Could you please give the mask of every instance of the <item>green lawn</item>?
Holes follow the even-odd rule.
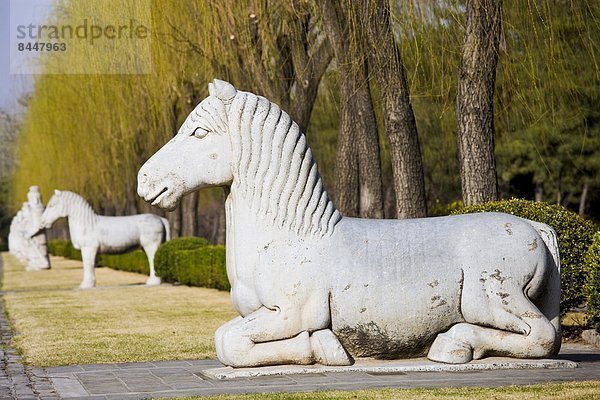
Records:
[[[346,391],[329,391],[302,393],[251,394],[247,395],[224,395],[205,397],[187,397],[179,400],[306,400],[348,400],[352,399],[369,400],[399,399],[408,400],[437,399],[450,400],[483,399],[494,400],[498,399],[507,400],[587,400],[600,399],[600,380],[591,382],[576,382],[568,383],[522,386],[511,386],[496,388],[453,388],[431,389],[389,389]]]
[[[216,328],[236,315],[230,304],[229,293],[212,289],[171,286],[147,287],[143,285],[146,276],[102,268],[96,270],[97,288],[86,290],[76,289],[82,276],[81,262],[52,257],[52,270],[35,272],[26,272],[23,266],[11,255],[2,252],[4,271],[2,290],[6,291],[4,302],[10,320],[17,333],[13,339],[13,344],[21,353],[26,363],[40,367],[87,363],[105,363],[134,361],[215,358],[213,335]]]

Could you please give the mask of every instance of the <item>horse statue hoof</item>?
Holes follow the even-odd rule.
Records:
[[[430,360],[443,363],[452,364],[458,364],[470,362],[473,358],[473,351],[469,346],[462,343],[443,334],[439,334],[434,341],[429,351],[427,356]]]
[[[85,281],[81,283],[79,287],[81,289],[89,289],[95,287],[95,282],[85,282]]]
[[[333,332],[328,329],[312,332],[310,339],[311,346],[315,362],[323,365],[340,366],[348,366],[353,364],[353,360],[348,355]]]
[[[146,284],[148,286],[156,286],[161,284],[161,278],[157,276],[150,276],[146,281],[145,285]]]

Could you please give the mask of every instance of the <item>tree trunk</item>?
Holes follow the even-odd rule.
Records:
[[[493,106],[495,78],[501,32],[501,0],[467,0],[466,5],[466,31],[463,45],[458,86],[457,107],[458,146],[460,162],[463,204],[468,205],[497,200],[497,180],[494,148],[494,115]]]
[[[543,184],[538,182],[538,183],[535,184],[535,191],[534,198],[536,202],[542,202],[543,200]]]
[[[291,18],[290,25],[293,29],[290,35],[290,51],[294,74],[294,82],[290,90],[289,96],[291,105],[289,113],[292,118],[298,125],[301,131],[306,133],[321,80],[333,57],[332,49],[327,40],[319,37],[323,35],[311,35],[315,18],[305,8],[303,17]],[[306,7],[311,7],[307,2]]]
[[[187,195],[182,199],[181,204],[182,215],[181,222],[181,236],[195,236],[198,231],[198,192],[196,191]]]
[[[325,70],[323,69],[318,77],[312,76],[304,80],[300,83],[296,83],[297,86],[304,85],[307,86],[294,90],[294,95],[291,101],[290,109],[288,112],[293,121],[297,123],[301,132],[306,133],[318,91],[318,86],[321,80],[322,75]],[[298,78],[298,82],[302,81]]]
[[[364,30],[357,35],[364,38],[369,61],[380,92],[383,104],[383,116],[386,133],[389,139],[394,186],[396,197],[397,218],[412,218],[425,217],[427,213],[423,166],[419,141],[415,118],[410,100],[403,62],[390,25],[390,10],[389,1],[381,0],[370,0],[363,2],[356,2],[354,16],[358,19],[357,26],[362,26]],[[362,4],[362,8],[356,4]]]
[[[192,49],[209,58],[230,59],[235,65],[218,65],[216,69],[226,76],[232,76],[242,83],[242,87],[264,96],[277,103],[299,125],[301,132],[306,132],[320,81],[332,58],[332,51],[326,39],[316,27],[317,21],[313,14],[311,2],[297,2],[264,1],[248,3],[248,15],[239,15],[223,10],[223,6],[218,2],[213,2],[217,22],[218,32],[215,36],[215,40],[219,40],[223,29],[233,31],[246,31],[249,27],[249,35],[240,35],[232,40],[239,41],[232,54],[205,54],[202,46],[185,37]],[[278,19],[284,23],[285,29],[281,29],[280,24],[273,22]],[[230,43],[223,43],[219,48],[228,48]],[[278,18],[273,18],[272,13],[277,10]]]
[[[224,187],[223,192],[223,199],[220,203],[217,222],[215,231],[214,240],[214,244],[226,245],[226,218],[225,205],[225,201],[229,193],[229,189]]]
[[[167,212],[165,216],[169,222],[170,228],[170,239],[181,237],[181,222],[182,218],[181,209],[181,204],[179,204],[175,210]]]
[[[383,204],[382,181],[379,140],[375,115],[368,80],[367,65],[365,61],[358,71],[348,71],[347,79],[343,79],[342,83],[345,87],[341,96],[342,106],[342,113],[340,117],[340,131],[350,132],[356,144],[356,153],[358,157],[358,177],[359,215],[363,218],[383,218]]]
[[[583,187],[582,193],[580,198],[579,209],[579,214],[582,218],[583,217],[585,216],[585,212],[587,200],[587,198],[589,191],[589,184],[585,183]]]
[[[323,26],[337,60],[341,98],[340,123],[336,153],[334,197],[338,208],[342,214],[349,216],[358,216],[369,218],[383,218],[383,204],[380,155],[377,128],[371,95],[369,90],[367,65],[358,48],[350,46],[349,37],[349,23],[341,11],[337,10],[333,0],[325,0],[319,4],[321,10]]]

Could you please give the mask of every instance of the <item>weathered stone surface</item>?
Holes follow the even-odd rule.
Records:
[[[70,237],[74,247],[81,250],[83,265],[83,280],[79,288],[90,288],[95,286],[95,275],[94,270],[96,254],[101,253],[117,254],[129,251],[138,247],[142,247],[147,255],[150,268],[150,275],[145,284],[152,285],[160,284],[160,278],[156,276],[154,268],[154,255],[161,243],[169,239],[169,222],[165,219],[153,214],[145,214],[115,217],[96,215],[87,201],[74,192],[56,190],[40,219],[39,229],[50,228],[55,221],[60,218],[68,218]]]
[[[559,304],[560,288],[558,244],[551,227],[510,215],[490,213],[408,220],[372,220],[341,217],[328,197],[303,134],[285,112],[265,98],[236,90],[231,84],[217,80],[209,85],[210,96],[201,102],[186,120],[176,136],[145,163],[138,173],[138,194],[154,205],[171,210],[186,193],[208,186],[230,186],[226,203],[227,221],[227,267],[232,301],[240,316],[219,328],[214,336],[218,359],[228,366],[243,367],[283,364],[303,364],[350,365],[355,357],[397,358],[427,355],[432,360],[447,363],[465,363],[491,354],[522,358],[543,358],[555,355],[560,348]]]
[[[26,269],[29,271],[34,271],[51,268],[48,254],[46,234],[44,230],[38,231],[40,224],[40,219],[43,212],[44,208],[38,186],[31,186],[27,195],[28,201],[24,203],[21,209],[11,222],[8,240],[10,252],[16,256],[19,260],[27,265]]]
[[[594,329],[590,329],[588,330],[584,330],[581,335],[584,342],[597,347],[600,347],[600,333]]]

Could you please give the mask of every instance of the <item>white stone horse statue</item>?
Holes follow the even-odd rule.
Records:
[[[228,83],[216,80],[208,86],[210,95],[194,109],[176,135],[144,164],[138,174],[138,194],[156,206],[171,210],[186,193],[208,186],[231,186],[227,201],[227,272],[231,287],[231,299],[240,316],[220,327],[215,334],[217,356],[222,363],[236,367],[271,365],[284,363],[350,365],[355,357],[395,358],[427,355],[432,360],[449,363],[464,363],[490,354],[533,359],[555,355],[560,348],[559,301],[560,287],[558,250],[555,233],[547,226],[510,215],[493,213],[407,220],[373,220],[342,217],[328,198],[305,138],[288,114],[265,98],[237,90]]]
[[[158,285],[162,280],[155,274],[154,265],[154,254],[162,242],[170,240],[169,222],[165,219],[153,214],[144,214],[128,216],[106,216],[96,215],[92,208],[84,198],[73,192],[55,190],[41,218],[41,228],[50,228],[57,219],[64,217],[68,218],[70,237],[74,247],[81,250],[83,265],[83,280],[79,288],[90,288],[95,286],[95,260],[97,253],[117,254],[126,252],[141,246],[147,255],[150,268],[150,275],[146,282],[147,285]]]

